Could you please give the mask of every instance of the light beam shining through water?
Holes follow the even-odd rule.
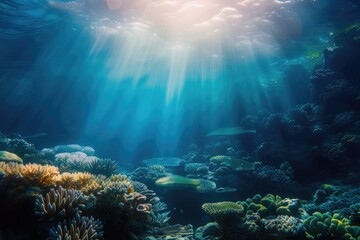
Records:
[[[176,147],[179,140],[186,136],[190,139],[195,130],[201,132],[214,128],[238,125],[239,116],[265,107],[272,108],[263,93],[263,86],[278,78],[279,74],[270,63],[280,60],[282,46],[292,42],[302,34],[303,20],[293,6],[297,1],[252,0],[84,0],[64,1],[50,0],[46,7],[48,11],[54,10],[55,14],[65,13],[63,20],[72,29],[62,30],[61,26],[54,26],[53,31],[57,33],[34,62],[33,71],[43,70],[48,78],[59,78],[64,75],[68,82],[68,89],[63,90],[63,95],[69,94],[72,85],[77,84],[89,95],[83,100],[74,93],[75,98],[87,103],[85,123],[81,124],[85,136],[94,136],[102,141],[118,137],[124,141],[129,151],[135,151],[141,141],[149,141],[162,148],[168,144],[169,149]],[[70,113],[72,108],[64,105],[61,95],[57,103],[67,113],[59,116],[65,122],[77,121],[76,115]]]
[[[295,12],[291,11],[291,1],[247,0],[238,1],[228,0],[184,0],[180,1],[172,0],[107,0],[106,5],[98,10],[90,10],[92,5],[99,6],[99,1],[77,2],[77,10],[74,10],[74,2],[66,3],[53,2],[53,6],[78,13],[81,11],[90,21],[96,40],[92,53],[94,55],[106,49],[108,78],[118,81],[131,77],[134,86],[144,77],[148,77],[148,84],[152,86],[161,86],[165,88],[167,101],[178,98],[188,77],[196,74],[195,81],[216,81],[223,70],[223,64],[230,55],[245,59],[249,62],[254,61],[258,58],[270,58],[279,53],[277,40],[287,40],[301,33],[301,22]],[[197,74],[200,70],[201,74]]]

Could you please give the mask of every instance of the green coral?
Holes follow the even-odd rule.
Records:
[[[302,215],[301,202],[297,199],[282,198],[276,195],[269,194],[264,197],[258,194],[253,197],[254,198],[249,198],[245,201],[237,202],[243,206],[247,214],[258,213],[262,217],[273,215],[277,216],[278,215],[285,215],[297,217]]]
[[[240,217],[244,216],[244,210],[243,206],[234,202],[224,201],[225,202],[210,203],[206,203],[202,205],[202,209],[209,215],[213,217],[218,220],[223,219],[240,216]]]
[[[343,218],[337,213],[332,214],[329,212],[325,213],[315,212],[312,216],[308,217],[304,222],[304,224],[307,230],[306,234],[307,238],[311,240],[318,239],[329,239],[352,240],[360,240],[360,227],[356,226],[350,226],[350,222],[348,218]]]

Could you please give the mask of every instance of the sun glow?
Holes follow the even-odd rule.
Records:
[[[257,58],[270,57],[278,52],[278,47],[274,33],[285,39],[287,34],[283,31],[281,23],[277,22],[279,16],[283,18],[294,18],[294,14],[285,8],[289,1],[285,2],[262,0],[246,0],[240,1],[220,0],[136,0],[107,0],[107,11],[92,17],[91,25],[94,30],[96,41],[92,54],[106,54],[108,62],[106,66],[109,79],[119,81],[131,78],[135,87],[140,80],[146,78],[149,86],[162,86],[166,91],[166,100],[176,99],[180,94],[185,82],[190,75],[195,77],[190,80],[205,81],[215,81],[223,70],[223,60],[230,55],[237,56],[250,62]],[[301,25],[292,25],[300,31]],[[104,53],[104,49],[112,49],[109,51]]]

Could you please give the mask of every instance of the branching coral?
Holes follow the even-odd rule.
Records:
[[[56,222],[74,217],[77,213],[81,213],[81,211],[85,206],[87,200],[86,196],[79,191],[70,189],[70,190],[59,187],[57,190],[51,189],[45,196],[39,195],[36,200],[35,207],[35,214],[39,216],[41,219],[46,220],[50,222]]]
[[[26,183],[27,182],[29,185],[41,187],[54,185],[56,177],[59,173],[59,172],[58,168],[50,165],[46,165],[32,164],[27,164],[20,168],[20,173]]]
[[[30,164],[23,165],[21,164],[11,163],[5,164],[7,163],[0,163],[0,169],[6,176],[19,178],[23,184],[34,187],[38,187],[43,188],[47,186],[51,186],[55,184],[56,177],[59,173],[58,168],[53,166],[48,165]]]
[[[48,240],[60,240],[58,239],[65,240],[100,240],[104,239],[103,237],[102,224],[99,220],[95,220],[93,217],[87,218],[89,217],[81,217],[77,214],[76,217],[70,220],[63,221],[63,222],[55,227],[51,228]]]

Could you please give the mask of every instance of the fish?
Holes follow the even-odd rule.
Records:
[[[226,193],[233,192],[237,191],[237,189],[232,187],[220,187],[216,189],[215,192],[218,193]]]
[[[13,153],[6,151],[0,151],[0,161],[6,162],[10,162],[21,163],[22,165],[23,161],[18,155],[17,155]]]
[[[193,189],[198,192],[203,193],[214,191],[216,188],[216,184],[213,182],[209,180],[188,178],[183,176],[177,175],[168,175],[170,176],[163,177],[156,180],[155,184],[158,186],[173,189],[184,189],[189,188]]]
[[[256,130],[243,129],[242,127],[231,127],[227,128],[219,128],[212,131],[205,136],[229,136],[245,134],[249,133],[252,134],[256,133]]]

